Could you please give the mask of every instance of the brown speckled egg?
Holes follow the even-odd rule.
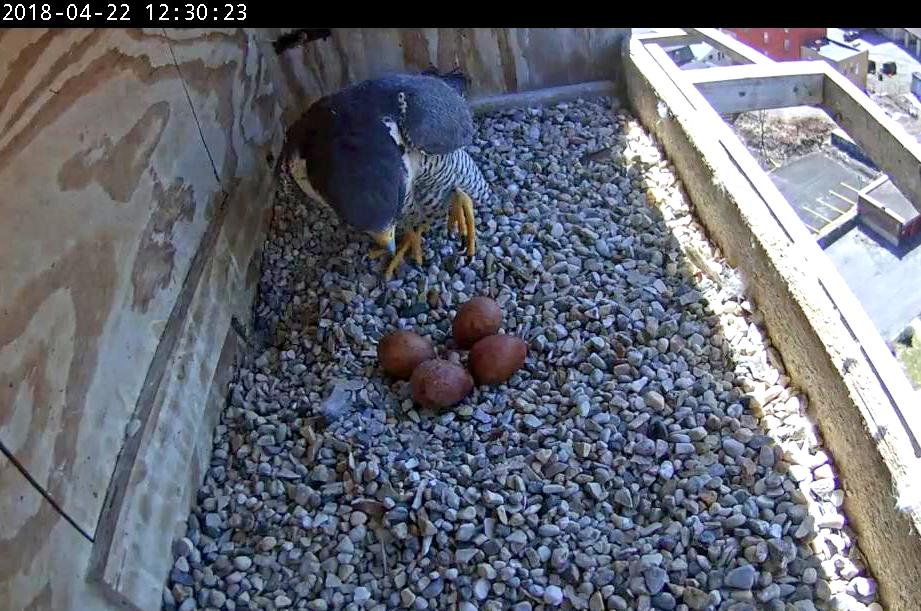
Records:
[[[404,380],[409,379],[416,367],[421,363],[435,357],[435,351],[430,340],[412,331],[406,330],[400,330],[389,334],[380,340],[378,347],[378,358],[382,368],[387,375],[398,380]]]
[[[469,368],[475,380],[478,385],[488,385],[499,384],[506,381],[523,366],[527,355],[528,345],[526,341],[518,337],[507,335],[492,335],[479,340],[472,348],[469,355]]]
[[[503,316],[501,308],[496,301],[488,297],[480,296],[473,298],[460,306],[453,322],[453,336],[456,343],[460,348],[468,349],[480,339],[497,333],[501,327]]]
[[[472,391],[474,384],[472,377],[464,367],[442,359],[430,359],[417,366],[410,379],[412,397],[415,402],[427,409],[443,409],[454,406],[464,399]]]

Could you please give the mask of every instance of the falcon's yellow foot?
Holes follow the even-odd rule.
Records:
[[[459,234],[465,239],[467,255],[473,257],[476,251],[475,218],[473,206],[473,202],[467,194],[457,188],[453,195],[448,220],[448,228],[452,233],[456,227]]]
[[[382,248],[375,248],[370,250],[368,256],[372,258],[380,258],[385,255],[389,254],[389,250]]]
[[[423,261],[422,250],[422,241],[424,232],[428,229],[427,225],[422,225],[418,229],[407,231],[402,238],[392,258],[385,271],[385,279],[389,281],[397,268],[402,262],[407,252],[411,251],[413,258],[418,265],[422,265]],[[389,253],[384,249],[376,249],[370,252],[370,256],[377,258]]]

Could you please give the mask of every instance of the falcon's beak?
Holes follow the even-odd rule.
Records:
[[[371,232],[371,236],[378,245],[386,250],[390,255],[394,255],[396,252],[395,235],[395,230],[394,226],[391,226],[381,232]]]

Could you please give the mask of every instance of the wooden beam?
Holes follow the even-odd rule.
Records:
[[[733,60],[742,64],[771,64],[775,62],[755,49],[714,28],[668,28],[659,31],[637,35],[633,38],[645,44],[655,43],[664,47],[678,45],[693,44],[699,42],[704,42],[721,51]]]
[[[510,93],[487,96],[472,97],[469,102],[472,112],[477,115],[512,108],[524,108],[534,106],[546,106],[577,99],[604,96],[615,98],[615,102],[620,103],[616,99],[618,92],[617,82],[607,80],[583,83],[516,93]]]
[[[733,60],[743,64],[772,64],[776,62],[755,49],[719,30],[714,28],[685,28],[689,34],[698,36],[701,40],[722,51]]]
[[[917,397],[864,310],[781,194],[748,152],[693,86],[686,84],[672,62],[657,63],[650,55],[655,49],[631,44],[623,66],[630,105],[667,153],[694,205],[696,214],[731,264],[742,272],[792,379],[809,395],[809,414],[815,418],[846,487],[862,492],[847,496],[848,519],[860,538],[861,550],[879,580],[881,603],[894,611],[915,611],[921,579],[921,513],[904,498],[905,508],[896,508],[891,495],[901,495],[921,464],[912,454],[911,425],[903,426],[913,415]]]
[[[713,67],[688,73],[687,78],[690,82],[696,85],[720,82],[734,82],[742,80],[759,78],[766,79],[789,76],[815,76],[824,75],[824,62],[804,61],[792,61],[790,62],[772,62],[768,64],[751,64]]]
[[[700,91],[691,83],[692,74],[680,71],[663,50],[651,44],[646,51],[671,79],[698,115],[698,119],[706,124],[709,132],[719,140],[720,144],[739,167],[745,177],[762,197],[773,215],[791,240],[805,236],[803,224],[793,209],[768,176],[760,167],[752,155],[717,113]],[[776,195],[776,197],[764,197],[765,192]]]
[[[652,43],[656,43],[664,47],[676,45],[682,45],[693,44],[700,41],[699,36],[689,34],[680,28],[664,28],[659,31],[641,34],[634,37],[635,40],[641,41],[645,44]]]
[[[787,63],[755,64],[712,68],[688,72],[688,80],[693,83],[718,113],[724,114],[798,106],[809,106],[822,104],[824,73],[814,62],[789,62]]]
[[[694,83],[713,108],[721,114],[804,105],[821,106],[840,127],[863,149],[874,164],[887,174],[895,185],[917,210],[921,211],[921,144],[848,79],[826,63],[804,61],[754,65],[721,67],[685,73],[685,80]]]
[[[901,125],[891,118],[863,92],[843,75],[822,62],[825,73],[823,107],[837,124],[854,140],[912,204],[917,210],[921,211],[921,143],[907,133]]]
[[[661,37],[674,36],[680,36],[686,34],[685,30],[681,28],[658,28],[656,31],[648,32],[632,35],[632,39],[642,41],[649,40]]]
[[[791,241],[798,256],[810,261],[810,265],[817,275],[816,279],[832,301],[856,342],[860,345],[881,385],[889,396],[891,403],[884,406],[868,406],[872,420],[878,422],[887,420],[887,410],[897,416],[910,436],[913,452],[921,456],[921,414],[908,407],[913,405],[914,394],[907,379],[868,315],[827,256],[823,253],[786,199],[743,144],[690,81],[688,73],[680,70],[661,48],[651,44],[647,47],[630,45],[631,53],[649,55],[662,69],[695,110],[695,120],[713,138],[717,138],[720,144],[760,197],[783,231]],[[838,77],[835,82],[851,94],[860,92],[854,85],[823,62],[813,62],[817,67]],[[883,114],[881,109],[875,107],[879,114]],[[874,105],[867,98],[867,105]]]

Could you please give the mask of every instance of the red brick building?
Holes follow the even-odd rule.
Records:
[[[756,49],[776,61],[793,61],[801,59],[801,47],[826,36],[828,28],[724,28],[724,30],[739,40]]]

